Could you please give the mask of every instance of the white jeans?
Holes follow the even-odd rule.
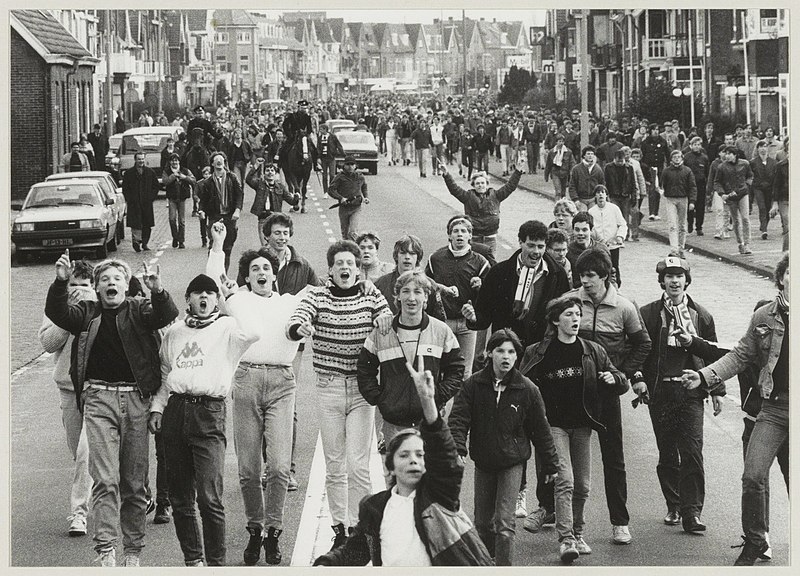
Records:
[[[317,413],[326,465],[326,491],[333,525],[341,523],[354,528],[358,522],[359,505],[362,499],[372,493],[369,469],[370,452],[373,445],[374,419],[374,407],[368,404],[359,391],[356,376],[317,374]]]
[[[667,220],[669,225],[669,238],[671,250],[684,250],[685,246],[687,231],[688,197],[668,197],[664,196],[661,200],[662,205],[666,211]]]

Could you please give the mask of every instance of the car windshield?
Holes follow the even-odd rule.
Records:
[[[122,134],[114,134],[109,139],[109,152],[115,152],[119,149],[122,139]]]
[[[37,187],[31,190],[23,208],[29,208],[49,206],[70,205],[79,205],[100,206],[100,201],[96,189],[93,184],[88,184],[58,185]]]
[[[140,151],[145,152],[160,152],[166,145],[166,141],[169,136],[165,134],[137,134],[135,135],[127,135],[123,136],[120,149],[120,154],[132,154]]]
[[[340,132],[337,136],[343,146],[351,145],[362,146],[372,144],[375,142],[374,137],[370,132],[361,132],[351,131],[349,132]]]

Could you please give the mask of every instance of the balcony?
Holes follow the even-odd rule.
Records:
[[[620,68],[622,64],[622,46],[614,44],[610,44],[600,46],[596,45],[591,48],[591,64],[593,68]]]
[[[645,44],[646,50],[645,55],[647,59],[652,59],[656,60],[678,58],[689,58],[689,42],[687,38],[645,38]],[[692,56],[696,58],[704,53],[704,47],[702,39],[693,39]]]

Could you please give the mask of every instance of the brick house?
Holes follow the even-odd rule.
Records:
[[[78,139],[80,132],[90,132],[93,121],[92,83],[94,70],[98,61],[46,10],[18,10],[9,12],[11,28],[10,51],[11,167],[11,200],[23,200],[32,184],[42,181],[48,175],[57,171],[61,158],[68,150],[71,142]]]

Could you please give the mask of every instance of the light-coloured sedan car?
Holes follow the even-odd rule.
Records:
[[[117,225],[116,230],[116,239],[118,243],[125,238],[125,218],[127,211],[127,205],[122,190],[117,184],[109,173],[102,171],[87,171],[85,172],[59,173],[48,176],[45,181],[57,181],[67,179],[84,179],[93,180],[98,182],[105,197],[114,199],[113,211],[115,212]]]
[[[329,132],[332,134],[337,134],[343,131],[348,131],[356,129],[356,124],[352,120],[348,119],[333,119],[325,121],[325,123],[329,128]]]
[[[119,159],[119,174],[120,180],[126,171],[134,166],[134,155],[138,152],[145,152],[145,165],[155,170],[160,179],[161,173],[161,152],[166,146],[167,139],[171,137],[177,142],[179,134],[183,132],[183,128],[179,126],[154,126],[150,127],[141,127],[129,129],[122,134],[122,138],[117,155]]]
[[[32,186],[23,204],[20,214],[13,223],[11,237],[16,249],[16,259],[21,262],[29,255],[37,252],[62,251],[66,248],[73,250],[92,250],[97,258],[106,258],[109,251],[116,251],[116,214],[114,208],[114,199],[106,196],[97,181],[77,178],[42,182]]]
[[[366,169],[373,175],[377,174],[378,164],[378,153],[377,146],[375,142],[375,136],[369,132],[363,131],[345,130],[337,133],[337,137],[343,148],[345,155],[353,155],[357,163],[357,169]],[[336,157],[336,163],[337,167],[341,167],[345,157]]]

